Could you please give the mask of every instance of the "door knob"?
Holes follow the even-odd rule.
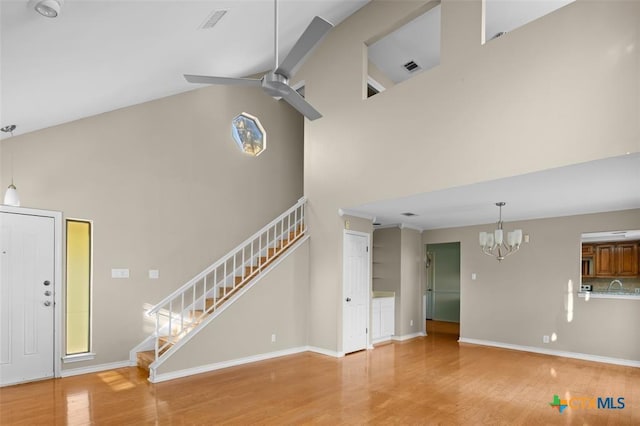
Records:
[[[51,291],[48,290],[44,292],[44,295],[47,296],[51,296],[52,292],[51,294]]]
[[[49,280],[45,280],[43,283],[43,285],[48,286],[50,285],[50,281]]]
[[[346,299],[346,302],[350,302],[351,300],[350,296],[349,298],[348,296]]]
[[[45,307],[49,307],[51,304],[51,302],[47,300],[48,301],[46,301],[43,303]]]

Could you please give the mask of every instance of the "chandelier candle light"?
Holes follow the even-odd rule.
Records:
[[[499,261],[519,250],[523,236],[521,228],[507,233],[506,241],[504,241],[503,222],[502,220],[501,209],[507,203],[503,202],[499,202],[495,205],[499,207],[499,215],[498,228],[491,233],[485,232],[479,232],[479,243],[484,254],[495,257]]]

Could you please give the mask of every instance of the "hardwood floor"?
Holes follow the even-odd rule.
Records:
[[[383,345],[339,359],[311,353],[304,353],[222,370],[154,385],[147,382],[145,373],[136,368],[126,368],[105,372],[0,388],[0,425],[64,424],[82,425],[163,424],[300,424],[304,423],[337,424],[531,424],[572,424],[609,425],[640,424],[640,369],[457,343],[457,328],[453,324],[431,323],[428,327],[429,336],[408,341]],[[605,397],[624,397],[625,409],[578,408],[579,398]],[[574,398],[573,406],[561,413],[549,405],[555,393],[562,399]]]

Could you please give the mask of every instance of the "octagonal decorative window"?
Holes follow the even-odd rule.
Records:
[[[253,156],[257,156],[266,149],[266,133],[258,118],[244,112],[234,118],[232,122],[232,135],[238,147],[244,152]]]

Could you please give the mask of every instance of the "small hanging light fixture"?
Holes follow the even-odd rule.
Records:
[[[11,183],[8,187],[5,193],[4,200],[4,204],[6,205],[18,207],[20,206],[20,200],[17,191],[13,178],[13,154],[12,152],[11,161]],[[10,125],[1,128],[0,131],[7,133],[11,133],[11,136],[13,136],[13,132],[16,128],[16,125]]]
[[[507,233],[506,242],[503,233],[503,223],[501,213],[501,209],[507,203],[503,202],[494,203],[499,207],[499,220],[497,224],[497,228],[492,232],[479,232],[479,243],[484,254],[495,257],[499,262],[508,256],[518,251],[522,243],[523,234],[521,229],[516,229],[513,231]]]

